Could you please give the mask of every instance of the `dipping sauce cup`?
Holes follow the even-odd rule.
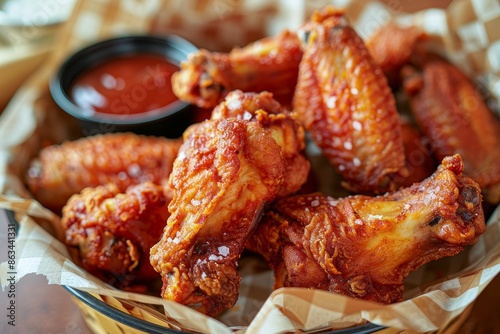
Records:
[[[192,123],[191,105],[178,99],[172,92],[171,83],[171,75],[179,69],[180,62],[187,58],[188,54],[197,50],[195,46],[178,36],[170,35],[165,37],[155,36],[130,36],[113,38],[90,45],[80,50],[66,59],[50,83],[50,91],[55,102],[66,112],[79,120],[84,136],[101,133],[130,131],[142,134],[159,135],[172,138],[180,136],[186,127]]]

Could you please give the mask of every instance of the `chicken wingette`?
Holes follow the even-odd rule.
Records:
[[[392,175],[404,167],[405,159],[400,123],[394,97],[380,67],[375,63],[361,39],[347,22],[342,11],[327,7],[323,11],[315,13],[312,18],[303,28],[306,33],[304,52],[299,69],[299,75],[293,102],[294,110],[302,124],[310,133],[312,138],[321,149],[323,154],[343,177],[345,187],[355,192],[372,193],[382,193],[395,187],[391,179]]]
[[[58,213],[73,194],[77,194],[85,188],[112,183],[118,186],[119,190],[123,192],[131,185],[147,181],[160,185],[167,181],[175,158],[182,141],[177,139],[170,139],[137,135],[132,133],[118,133],[87,137],[57,145],[49,146],[41,150],[38,157],[32,161],[26,177],[28,187],[36,199],[44,206]]]
[[[500,200],[500,121],[488,107],[483,98],[475,88],[470,80],[454,65],[432,54],[425,54],[420,57],[420,63],[421,70],[411,67],[406,67],[403,71],[405,90],[409,98],[413,115],[425,136],[429,138],[432,151],[439,161],[444,157],[458,153],[463,158],[466,174],[476,181],[482,189],[486,201],[496,205]]]
[[[411,64],[414,54],[415,48],[423,41],[427,38],[426,34],[419,28],[415,26],[409,26],[405,27],[393,23],[380,27],[366,42],[366,45],[375,62],[379,65],[383,72],[386,76],[391,87],[397,89],[401,82],[400,72],[404,65]]]
[[[262,255],[275,273],[275,287],[300,287],[321,289],[353,297],[383,303],[401,302],[405,279],[410,272],[430,261],[457,254],[467,245],[474,244],[486,228],[481,203],[481,190],[473,180],[462,174],[464,166],[459,154],[445,158],[434,174],[422,182],[387,195],[375,197],[358,195],[337,199],[317,193],[287,197],[277,201],[265,215],[246,247]]]

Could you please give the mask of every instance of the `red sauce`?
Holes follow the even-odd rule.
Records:
[[[77,77],[70,92],[71,98],[75,104],[87,111],[92,111],[101,113],[122,115],[127,114],[135,114],[155,110],[168,105],[177,100],[177,97],[173,94],[171,86],[171,76],[179,68],[160,55],[150,54],[134,54],[110,60],[88,70]]]

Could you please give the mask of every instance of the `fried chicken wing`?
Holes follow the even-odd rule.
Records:
[[[415,183],[423,181],[426,178],[433,174],[438,165],[435,159],[428,139],[424,137],[418,129],[406,119],[402,119],[401,130],[405,154],[405,168],[401,169],[397,176],[396,174],[393,179],[394,184],[400,187],[408,187]]]
[[[315,14],[305,28],[309,31],[304,53],[299,70],[299,75],[294,98],[294,109],[299,119],[330,162],[344,178],[346,187],[357,192],[384,192],[391,189],[390,175],[400,170],[404,165],[404,152],[399,119],[393,95],[381,70],[371,57],[363,42],[353,29],[345,21],[343,12],[328,7],[323,11]]]
[[[302,126],[294,119],[295,115],[282,106],[279,102],[274,99],[272,94],[268,92],[254,93],[243,92],[238,90],[230,92],[226,97],[225,100],[214,109],[212,113],[211,119],[235,118],[249,120],[257,120],[272,131],[272,135],[282,149],[283,154],[286,164],[286,177],[282,185],[278,195],[281,196],[294,193],[298,191],[308,177],[310,169],[310,164],[303,154],[296,154],[305,150],[305,134]],[[269,114],[277,115],[270,118],[264,117],[260,110],[264,110]]]
[[[285,195],[283,187],[287,171],[286,147],[279,146],[295,128],[288,130],[289,123],[282,121],[286,115],[269,115],[261,110],[256,112],[255,119],[248,120],[234,118],[207,120],[188,129],[185,134],[185,141],[174,164],[170,182],[174,195],[169,207],[171,213],[161,239],[151,250],[151,264],[161,274],[163,281],[162,297],[182,303],[210,316],[214,316],[233,306],[237,299],[240,277],[236,270],[238,261],[245,243],[265,209],[280,194]],[[283,127],[272,127],[280,123]]]
[[[272,93],[266,91],[262,92],[244,92],[240,90],[235,90],[230,92],[229,92],[225,99],[214,108],[211,115],[211,119],[237,118],[249,120],[255,117],[256,112],[259,110],[263,110],[270,114],[291,114],[291,112],[280,104],[277,100],[275,100]]]
[[[461,155],[464,161],[465,173],[477,182],[483,191],[487,201],[493,204],[500,202],[500,132],[500,121],[495,117],[469,79],[456,67],[448,62],[437,57],[428,56],[422,65],[422,71],[407,67],[403,72],[404,78],[404,88],[410,99],[413,114],[422,131],[429,139],[434,153],[438,159],[457,153]]]
[[[275,288],[290,286],[322,289],[345,295],[383,303],[399,302],[402,297],[404,280],[410,272],[424,264],[442,257],[455,255],[467,245],[474,244],[486,228],[482,209],[480,188],[474,181],[463,174],[463,162],[458,154],[444,159],[437,171],[430,177],[420,183],[385,196],[371,197],[360,195],[337,199],[320,194],[298,195],[278,200],[264,216],[258,228],[247,244],[248,248],[261,254],[275,272]]]
[[[296,34],[289,31],[284,31],[278,35],[265,38],[250,44],[242,48],[235,48],[229,53],[220,53],[201,50],[189,56],[188,60],[181,64],[181,70],[173,75],[173,91],[180,99],[204,108],[213,108],[222,100],[228,92],[238,89],[250,92],[270,91],[279,102],[285,105],[290,105],[297,79],[298,69],[302,54],[300,42]]]
[[[393,23],[383,26],[378,30],[366,41],[366,45],[375,62],[379,65],[386,76],[391,87],[395,88],[398,87],[401,80],[400,75],[400,71],[403,66],[410,63],[414,49],[417,43],[425,39],[427,35],[419,28],[414,26],[404,27]]]
[[[161,187],[150,182],[146,182],[136,185],[130,186],[125,193],[121,193],[119,187],[113,184],[109,184],[92,188],[86,188],[79,194],[73,195],[64,208],[61,222],[65,235],[65,242],[68,246],[77,248],[82,265],[86,270],[105,281],[118,287],[123,288],[135,283],[146,283],[150,280],[161,278],[149,263],[149,250],[159,239],[169,214],[167,205],[171,198],[166,198]]]
[[[73,194],[77,194],[86,187],[94,187],[108,183],[115,183],[123,193],[130,185],[148,181],[159,184],[168,179],[177,152],[182,142],[181,140],[142,136],[129,133],[98,135],[47,147],[41,150],[38,157],[31,164],[26,177],[28,186],[31,192],[40,203],[50,209],[59,212]]]

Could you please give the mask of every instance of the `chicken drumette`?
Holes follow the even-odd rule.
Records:
[[[304,147],[303,131],[296,121],[285,114],[271,115],[262,110],[250,110],[247,116],[213,119],[194,125],[185,132],[185,141],[178,154],[170,179],[170,184],[174,194],[169,206],[170,216],[161,239],[151,250],[151,262],[163,279],[162,297],[185,304],[203,313],[213,316],[233,306],[237,299],[240,277],[236,270],[238,261],[245,243],[267,206],[276,199],[300,188],[307,178],[309,163],[304,159],[295,159]],[[287,175],[297,172],[304,177]],[[289,163],[296,164],[294,168],[289,169]]]
[[[457,254],[467,245],[474,244],[485,229],[484,215],[482,210],[480,189],[474,181],[462,174],[463,164],[459,154],[445,159],[433,175],[422,182],[385,196],[371,197],[359,195],[338,199],[318,194],[292,196],[279,200],[266,214],[248,243],[248,248],[261,254],[275,272],[275,288],[290,286],[322,289],[345,295],[383,303],[399,302],[402,297],[404,280],[411,271],[430,261]]]
[[[159,239],[169,214],[167,206],[170,199],[165,196],[161,187],[150,182],[131,186],[123,194],[115,184],[109,184],[92,188],[86,188],[79,194],[73,195],[64,208],[61,222],[65,235],[65,243],[69,246],[77,248],[79,259],[85,269],[107,282],[121,288],[138,283],[147,283],[151,280],[160,278],[149,263],[149,250]]]

